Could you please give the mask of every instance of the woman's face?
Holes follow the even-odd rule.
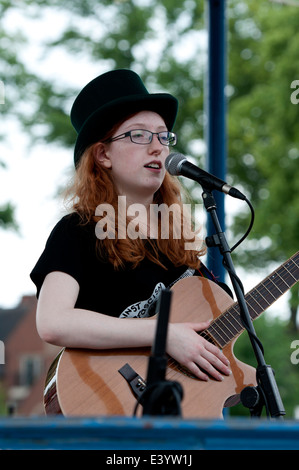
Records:
[[[145,144],[136,144],[131,141],[130,136],[105,144],[102,154],[99,158],[102,165],[111,170],[113,180],[119,195],[126,195],[129,202],[151,202],[154,194],[158,190],[161,185],[165,175],[165,160],[169,153],[169,147],[160,143],[157,135],[154,135],[151,143]],[[122,123],[112,138],[133,130],[140,129],[146,130],[156,133],[168,130],[163,119],[159,114],[149,111],[142,111]]]

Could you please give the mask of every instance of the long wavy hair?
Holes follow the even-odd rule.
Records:
[[[200,267],[200,258],[205,252],[203,241],[199,236],[199,231],[194,232],[194,224],[190,225],[192,219],[191,214],[186,212],[187,205],[183,203],[182,198],[185,193],[177,178],[166,173],[162,185],[154,195],[153,204],[173,209],[168,211],[169,220],[167,237],[163,236],[163,218],[159,211],[157,236],[144,238],[138,237],[119,236],[120,230],[118,223],[118,196],[109,170],[105,169],[98,161],[95,155],[95,143],[86,149],[81,158],[70,186],[66,193],[66,198],[71,206],[71,210],[77,212],[80,216],[82,225],[92,223],[96,226],[102,216],[96,216],[96,209],[101,204],[110,205],[115,215],[114,222],[114,236],[96,240],[96,249],[98,257],[102,260],[113,264],[115,269],[122,268],[128,263],[135,268],[145,257],[167,269],[161,261],[161,253],[167,257],[175,266],[185,265],[195,269]],[[119,122],[100,141],[108,140],[117,130],[123,121]],[[133,219],[126,214],[126,225]],[[186,249],[186,243],[192,243],[192,249]]]

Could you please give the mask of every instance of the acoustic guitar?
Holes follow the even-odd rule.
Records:
[[[234,406],[239,400],[239,393],[247,386],[256,386],[256,369],[238,360],[233,353],[233,347],[236,340],[244,330],[240,315],[239,305],[216,283],[201,277],[190,277],[178,281],[172,288],[172,298],[169,322],[195,322],[211,320],[210,326],[199,334],[220,347],[225,355],[229,359],[232,372],[231,376],[225,376],[222,383],[211,378],[206,382],[196,378],[171,358],[167,358],[166,380],[179,382],[183,389],[183,397],[181,407],[183,418],[221,418],[224,407]],[[147,376],[148,362],[151,352],[151,348],[141,348],[102,350],[89,350],[65,348],[56,357],[48,372],[44,393],[44,402],[46,414],[62,414],[66,416],[132,416],[138,399],[138,394],[145,386],[144,381]],[[245,297],[250,316],[254,320],[299,280],[299,251],[248,293]],[[146,318],[139,321],[151,321]]]

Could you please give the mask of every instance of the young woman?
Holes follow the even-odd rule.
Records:
[[[171,286],[182,277],[196,274],[201,266],[200,257],[205,251],[201,248],[186,251],[185,244],[189,237],[182,209],[181,189],[177,180],[166,173],[164,165],[170,146],[176,144],[176,136],[172,131],[177,112],[177,100],[169,94],[150,94],[137,74],[128,70],[116,70],[97,77],[84,88],[75,100],[71,113],[72,122],[78,134],[75,149],[75,164],[76,170],[72,187],[72,211],[60,220],[49,237],[45,249],[30,275],[37,288],[38,303],[37,314],[37,326],[40,337],[47,342],[66,347],[95,349],[151,346],[155,337],[156,319],[144,320],[153,313],[153,307],[163,288]],[[207,327],[207,323],[169,323],[166,352],[201,380],[207,380],[209,375],[220,381],[230,373],[228,361],[219,349],[196,333]],[[153,208],[162,206],[176,208],[170,214],[168,236],[163,236],[163,225]],[[139,208],[137,223],[133,212]]]

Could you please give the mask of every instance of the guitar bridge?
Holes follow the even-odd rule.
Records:
[[[125,379],[128,383],[133,393],[136,398],[139,398],[146,387],[146,383],[144,379],[134,371],[134,369],[127,363],[117,371],[125,378]]]

